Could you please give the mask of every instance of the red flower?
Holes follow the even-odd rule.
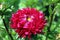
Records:
[[[31,37],[32,33],[34,35],[41,33],[43,28],[44,28],[44,27],[46,23],[45,17],[42,11],[39,11],[33,8],[25,8],[21,10],[18,10],[16,13],[12,14],[11,21],[11,25],[10,23],[11,27],[11,28],[16,29],[14,30],[18,33],[19,37],[26,37],[27,35],[28,38]]]

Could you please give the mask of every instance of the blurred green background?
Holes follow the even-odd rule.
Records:
[[[5,20],[6,26],[8,29],[14,40],[26,40],[23,38],[18,38],[17,32],[16,34],[15,31],[9,27],[10,19],[11,16],[13,12],[15,12],[19,9],[26,8],[27,7],[36,8],[36,9],[44,12],[45,14],[45,16],[47,20],[47,24],[43,31],[45,33],[43,34],[38,34],[37,36],[37,40],[60,40],[60,0],[0,0],[0,40],[11,40],[11,39],[8,34],[4,25],[3,18]]]

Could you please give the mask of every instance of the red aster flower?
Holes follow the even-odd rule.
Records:
[[[31,37],[32,33],[34,35],[41,33],[43,28],[44,28],[44,27],[46,23],[45,17],[42,11],[39,11],[34,8],[25,8],[21,10],[18,10],[16,13],[12,14],[11,21],[11,28],[12,28],[18,33],[19,37],[29,37],[27,38]]]

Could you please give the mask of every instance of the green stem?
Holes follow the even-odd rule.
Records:
[[[49,27],[48,25],[47,29],[46,40],[48,40],[48,37],[50,32],[50,28],[51,28],[54,17],[55,11],[55,7],[50,17]]]
[[[13,40],[13,38],[7,27],[7,25],[4,18],[3,17],[3,13],[2,11],[1,15],[4,26],[8,34],[11,39],[12,40]]]
[[[32,40],[39,40],[37,38],[37,34],[32,36]]]
[[[7,27],[4,19],[2,19],[6,30],[11,39],[12,40],[13,40],[13,38],[11,34],[10,35],[9,31]]]
[[[3,19],[3,15],[6,9],[4,11],[0,10],[0,13],[4,26],[8,34],[11,39],[12,40],[13,40],[13,38],[7,27],[8,27],[6,23],[4,17]]]

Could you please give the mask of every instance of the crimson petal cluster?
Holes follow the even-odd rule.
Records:
[[[31,37],[32,33],[34,35],[41,33],[43,28],[44,28],[44,27],[46,23],[45,17],[42,11],[39,11],[34,8],[24,8],[21,10],[19,9],[16,13],[12,14],[11,20],[11,24],[10,25],[12,29],[13,29],[18,33],[19,37],[25,37],[23,38],[27,37],[29,37],[27,38]]]

